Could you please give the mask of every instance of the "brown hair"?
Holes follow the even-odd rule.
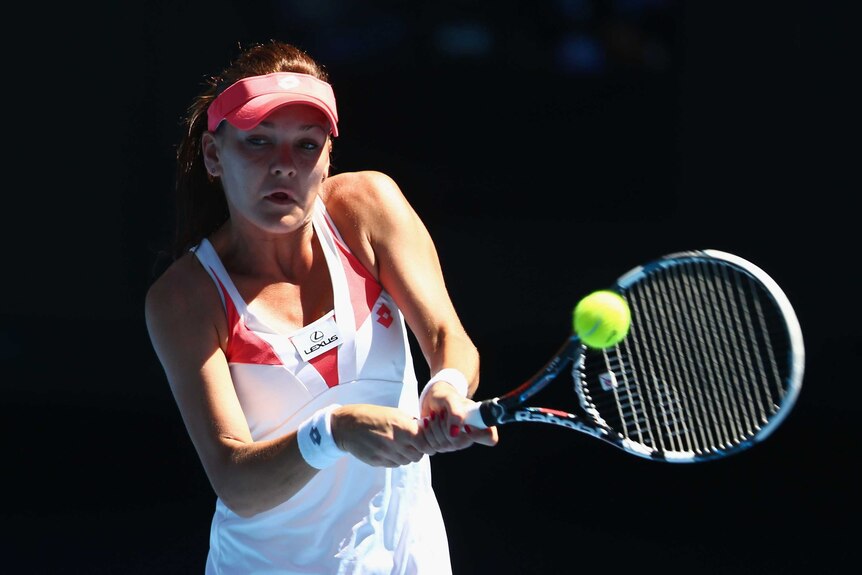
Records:
[[[328,82],[328,76],[324,69],[307,54],[296,46],[278,41],[272,40],[267,43],[254,44],[244,49],[221,73],[206,80],[206,88],[194,98],[183,119],[184,132],[177,149],[177,166],[175,186],[176,198],[176,219],[172,255],[173,260],[178,258],[223,224],[229,217],[228,209],[220,181],[209,176],[203,163],[201,138],[207,127],[207,109],[216,96],[237,81],[243,78],[278,72],[294,72],[308,74]]]

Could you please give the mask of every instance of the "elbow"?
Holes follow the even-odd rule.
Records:
[[[213,489],[220,500],[230,511],[243,518],[249,518],[272,509],[283,503],[295,495],[304,483],[294,474],[286,473],[282,481],[275,482],[269,481],[258,473],[235,473],[222,476],[220,481],[212,482]]]
[[[274,505],[268,507],[264,504],[267,499],[260,490],[262,486],[257,484],[255,476],[243,473],[241,468],[233,465],[220,468],[216,473],[213,469],[209,475],[210,483],[217,497],[230,511],[243,518],[248,518],[267,510]]]
[[[254,470],[254,458],[250,456],[249,445],[232,438],[224,438],[223,449],[202,460],[211,486],[221,503],[238,516],[245,518],[252,517],[268,509],[264,503],[267,499],[264,495],[266,485],[261,483],[261,478]]]
[[[207,470],[211,485],[218,498],[230,511],[243,518],[249,518],[272,509],[283,503],[292,497],[313,477],[315,470],[303,462],[299,468],[290,456],[284,457],[282,446],[293,444],[283,441],[270,445],[243,446],[225,451],[225,457],[210,458]]]
[[[242,518],[250,518],[266,510],[264,509],[256,509],[252,507],[233,506],[225,504],[233,513]]]
[[[221,489],[215,489],[216,494],[221,501],[230,511],[243,518],[250,518],[271,508],[261,505],[261,501],[253,495],[251,491],[247,489],[235,488],[231,489],[223,488]]]

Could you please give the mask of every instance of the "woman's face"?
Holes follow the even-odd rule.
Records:
[[[262,229],[274,233],[282,233],[295,230],[310,219],[312,206],[329,167],[329,123],[324,113],[313,107],[305,105],[288,105],[276,110],[255,127],[247,131],[240,130],[226,122],[216,135],[206,133],[203,142],[205,164],[210,174],[220,177],[233,220],[245,220]]]

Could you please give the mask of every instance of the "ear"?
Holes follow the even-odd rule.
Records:
[[[222,172],[219,157],[219,148],[215,137],[212,132],[207,131],[202,134],[201,144],[204,164],[208,173],[212,177],[220,177]]]

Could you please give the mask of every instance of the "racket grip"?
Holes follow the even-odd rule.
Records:
[[[482,414],[481,409],[483,405],[483,402],[475,402],[468,410],[465,417],[464,425],[479,429],[484,429],[490,427],[485,421]]]

